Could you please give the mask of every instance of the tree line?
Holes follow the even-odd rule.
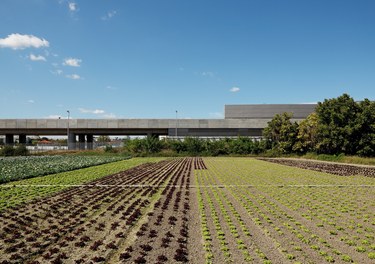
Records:
[[[367,99],[357,102],[346,93],[337,98],[327,99],[318,103],[315,112],[311,113],[307,118],[298,123],[294,121],[292,113],[276,114],[263,131],[263,139],[257,140],[246,137],[215,139],[201,139],[193,137],[187,137],[183,140],[167,139],[163,140],[153,137],[125,141],[125,150],[137,155],[143,155],[159,153],[163,155],[205,155],[209,156],[228,155],[254,155],[263,154],[274,155],[293,154],[304,154],[308,152],[314,152],[318,154],[341,154],[371,157],[375,156],[375,103]]]
[[[281,154],[315,152],[319,154],[336,154],[356,155],[368,157],[375,157],[375,102],[365,99],[363,101],[357,102],[347,94],[343,94],[337,98],[327,99],[318,103],[315,111],[300,123],[292,122],[292,114],[288,113],[277,115],[269,122],[267,127],[263,130],[263,136],[266,143],[266,149],[270,149]]]

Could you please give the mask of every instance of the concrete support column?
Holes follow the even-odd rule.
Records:
[[[14,143],[14,135],[12,134],[6,134],[5,137],[5,145],[13,145]]]
[[[84,150],[85,148],[85,135],[83,134],[79,134],[78,137],[79,144],[79,148],[80,150]]]
[[[73,150],[76,149],[76,135],[74,133],[70,132],[69,131],[68,140],[68,148],[69,150]]]
[[[87,149],[88,149],[92,150],[93,148],[93,136],[92,134],[88,134],[87,137]]]
[[[19,144],[25,145],[26,143],[26,135],[24,134],[20,134],[19,137]]]

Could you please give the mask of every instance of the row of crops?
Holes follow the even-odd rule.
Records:
[[[118,156],[27,156],[23,157],[10,157],[0,158],[0,183],[4,183],[17,180],[29,178],[51,174],[74,170],[122,160],[127,158]]]
[[[0,263],[173,263],[188,262],[188,249],[190,206],[189,207],[190,192],[189,187],[192,164],[192,159],[170,159],[155,163],[149,163],[121,172],[97,179],[86,185],[69,188],[57,193],[18,207],[9,209],[0,213]]]
[[[292,167],[246,158],[177,158],[173,159],[151,158],[136,158],[73,171],[22,180],[0,185],[0,263],[203,263],[261,263],[265,264],[286,263],[375,263],[375,178],[356,176],[340,176]]]
[[[163,158],[134,158],[125,160],[99,165],[72,171],[65,172],[38,177],[30,178],[12,182],[11,184],[0,184],[0,212],[8,208],[15,207],[21,204],[37,199],[51,195],[55,193],[72,187],[86,184],[103,177],[121,172],[145,163],[154,163],[163,160]]]
[[[345,177],[287,167],[249,159],[208,158],[204,160],[208,169],[195,171],[197,185],[199,189],[198,198],[202,224],[201,228],[204,241],[204,250],[206,254],[206,263],[244,262],[267,263],[346,263],[375,263],[375,182],[373,178],[359,176]]]

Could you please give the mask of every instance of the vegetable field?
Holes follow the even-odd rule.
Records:
[[[127,170],[111,169],[114,163],[65,173],[65,177],[54,175],[41,177],[15,182],[14,186],[1,184],[1,192],[5,191],[7,199],[17,196],[25,198],[22,203],[15,203],[11,206],[0,208],[0,263],[203,263],[375,263],[375,178],[360,176],[341,176],[297,168],[246,158],[178,158],[142,163],[140,158],[136,161],[141,165],[135,167],[129,166]],[[51,190],[43,195],[36,195],[35,191]],[[28,191],[33,198],[27,199]],[[101,172],[95,175],[95,169]],[[62,185],[59,179],[65,179]]]
[[[114,156],[74,156],[70,155],[68,156],[36,156],[14,157],[10,157],[0,158],[0,183],[3,183],[28,178],[63,172],[98,165],[117,161],[125,159],[124,157]]]

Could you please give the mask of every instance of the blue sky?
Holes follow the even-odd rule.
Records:
[[[316,102],[348,93],[357,100],[365,98],[375,100],[375,1],[319,0],[309,1],[283,0],[89,0],[0,0],[0,118],[29,118],[66,117],[68,108],[73,118],[174,118],[177,109],[180,118],[222,118],[225,104],[300,103]]]

